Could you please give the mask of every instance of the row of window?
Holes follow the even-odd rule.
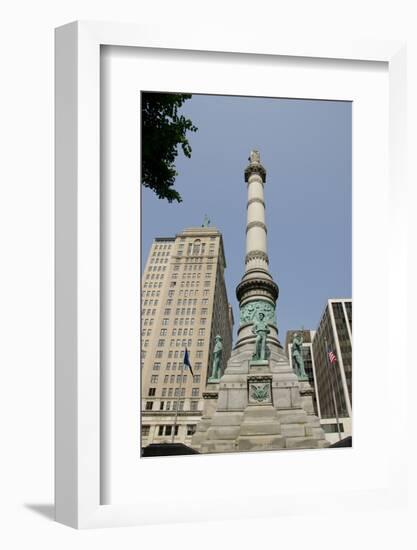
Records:
[[[164,250],[170,250],[172,245],[173,244],[154,244],[154,251],[158,250],[160,251]],[[159,254],[161,252],[158,252],[158,253]]]
[[[159,302],[158,299],[152,300],[153,299],[149,300],[145,299],[144,301],[143,299],[143,306],[157,306]]]
[[[183,328],[185,329],[177,328],[179,329],[173,328],[172,331],[172,336],[192,336],[193,334],[193,328]],[[167,336],[167,333],[168,329],[164,328],[163,327],[160,331],[160,336]],[[205,328],[199,328],[198,331],[198,335],[201,336],[205,336]]]
[[[174,388],[162,388],[162,397],[173,397],[171,396],[180,397],[178,396],[184,397],[186,394],[186,388],[184,387],[180,388],[176,387],[174,392]],[[148,397],[156,397],[156,388],[152,387],[148,389]],[[193,386],[191,394],[192,397],[199,397],[199,388],[194,388]],[[174,378],[173,376],[170,378]]]
[[[149,266],[147,271],[148,273],[148,274],[152,272],[165,272],[167,266],[163,265],[165,266]]]
[[[164,384],[170,383],[174,383],[176,377],[176,381],[178,384],[181,380],[181,376],[180,374],[178,375],[165,375],[164,378]],[[199,384],[201,380],[201,375],[194,375],[194,377],[192,377],[192,383],[195,384]],[[150,383],[152,384],[156,384],[158,383],[159,375],[151,375]],[[187,381],[187,375],[183,373],[182,378],[182,382],[185,384]]]
[[[171,339],[169,345],[170,348],[175,347],[192,348],[192,339]],[[159,339],[157,343],[157,347],[165,347],[166,339]],[[196,342],[197,347],[204,347],[204,339],[197,339],[197,344]],[[149,339],[145,339],[142,343],[143,348],[149,347]]]
[[[150,282],[144,282],[143,287],[144,288],[162,288],[162,282],[157,283],[157,282],[152,283]]]
[[[156,432],[158,436],[169,436],[173,434],[174,425],[157,425],[156,428]],[[186,432],[187,436],[191,436],[195,433],[196,429],[196,424],[190,425],[189,423],[186,427]],[[150,430],[150,425],[142,425],[141,432],[143,438],[149,436]],[[177,424],[175,427],[175,435],[178,435],[179,427]]]
[[[167,370],[177,370],[177,366],[181,369],[182,363],[178,362],[167,362],[165,368]],[[193,371],[197,372],[201,370],[202,366],[202,362],[195,362],[193,367]],[[153,370],[158,371],[161,369],[161,363],[159,362],[155,362],[153,366]],[[202,354],[202,352],[199,357],[201,358]],[[178,354],[175,356],[177,357],[180,355]]]
[[[164,278],[164,273],[149,273],[149,271],[146,275],[146,280],[163,280]]]
[[[165,367],[166,370],[177,370],[177,364],[176,362],[172,363],[172,366],[170,361],[168,361]],[[173,354],[171,350],[168,355],[168,357],[173,357],[177,358],[181,355],[182,357],[182,353],[175,351]],[[153,365],[153,370],[161,370],[161,363],[157,360]],[[201,367],[202,363],[198,362],[197,361],[194,365],[193,370],[198,371],[202,368]],[[196,359],[201,359],[203,355],[203,353],[201,350],[196,353]],[[182,364],[183,363],[178,363],[178,368],[180,368]]]
[[[150,259],[150,264],[156,264],[161,263],[159,264],[164,264],[168,263],[168,257],[164,258],[160,258],[152,256],[151,261]]]
[[[182,411],[187,410],[184,408],[185,402],[184,400],[176,401],[170,402],[172,401],[159,401],[159,410],[167,410],[165,411],[173,410],[173,411],[177,410]],[[190,411],[198,411],[198,401],[190,401]],[[149,411],[154,409],[154,401],[147,401],[145,405],[145,410]]]

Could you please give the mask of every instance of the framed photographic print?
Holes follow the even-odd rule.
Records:
[[[354,509],[403,499],[404,479],[397,471],[402,458],[401,392],[391,393],[388,365],[395,360],[400,374],[406,363],[397,360],[403,337],[404,301],[396,300],[396,288],[405,282],[404,259],[396,246],[401,230],[401,208],[392,211],[392,198],[401,192],[405,116],[402,98],[405,77],[404,44],[391,42],[291,43],[265,37],[255,41],[225,33],[216,38],[202,32],[183,40],[168,31],[163,38],[143,27],[102,23],[73,23],[56,30],[56,519],[77,528],[183,520],[214,519],[274,515],[313,505],[325,509],[329,499]],[[398,443],[381,456],[379,444],[389,430],[395,430]],[[377,345],[381,337],[376,318],[386,317],[387,345]]]

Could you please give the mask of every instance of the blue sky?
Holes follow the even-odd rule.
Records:
[[[243,173],[251,149],[258,149],[267,174],[265,192],[270,270],[281,292],[276,306],[280,339],[283,344],[287,330],[301,327],[315,329],[328,298],[351,296],[351,102],[194,95],[183,106],[182,111],[199,129],[188,135],[193,152],[190,160],[178,154],[176,166],[179,173],[175,185],[184,200],[179,204],[160,200],[148,189],[142,189],[142,261],[144,266],[153,238],[157,236],[173,236],[184,228],[202,225],[205,213],[223,234],[227,266],[225,273],[228,296],[235,315],[235,336],[239,317],[235,289],[244,272],[246,209],[247,196]]]

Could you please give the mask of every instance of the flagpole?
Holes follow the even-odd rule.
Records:
[[[179,406],[179,402],[181,395],[182,382],[183,378],[183,372],[184,364],[182,361],[181,367],[180,378],[180,382],[178,396],[177,401],[176,412],[174,422],[172,438],[172,443],[174,443],[176,427],[177,426],[177,422]]]
[[[334,409],[337,425],[339,440],[340,442],[341,440],[341,435],[339,419],[338,412],[337,403],[334,388],[332,374],[331,372],[332,368],[331,363],[329,366],[329,356],[328,358],[329,350],[327,340],[325,337],[326,357],[326,361],[327,365],[328,375],[330,382],[332,394],[333,399]]]

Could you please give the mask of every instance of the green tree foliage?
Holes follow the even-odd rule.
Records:
[[[173,187],[177,173],[174,163],[180,147],[186,157],[190,158],[192,149],[186,136],[187,131],[195,132],[197,129],[190,120],[179,114],[179,110],[185,101],[191,98],[191,94],[178,94],[142,92],[142,166],[141,179],[142,185],[153,190],[160,199],[167,199],[169,203],[175,200],[181,203],[182,197]]]

